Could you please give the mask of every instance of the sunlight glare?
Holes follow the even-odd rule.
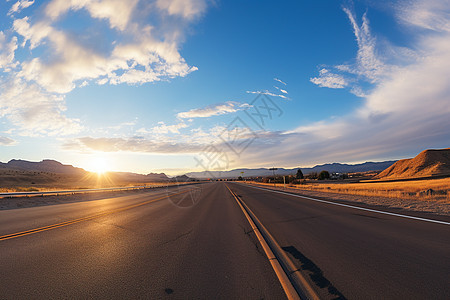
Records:
[[[108,171],[109,171],[109,164],[107,159],[103,157],[96,157],[92,159],[90,163],[90,170],[98,174],[102,174]]]

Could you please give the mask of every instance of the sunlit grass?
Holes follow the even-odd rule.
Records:
[[[444,178],[442,179],[421,180],[411,181],[383,182],[357,183],[328,183],[310,182],[302,184],[290,185],[285,185],[291,188],[314,191],[329,192],[354,195],[369,196],[385,197],[401,199],[422,200],[429,200],[450,203],[450,178]],[[283,184],[277,184],[276,187],[283,187]],[[264,184],[269,186],[273,186],[273,184]]]

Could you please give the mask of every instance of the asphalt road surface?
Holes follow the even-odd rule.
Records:
[[[286,297],[281,285],[242,211],[223,182],[216,182],[141,192],[109,199],[0,211],[0,299],[101,298],[194,299],[282,299]],[[229,187],[243,200],[270,232],[305,276],[321,298],[377,299],[450,299],[450,226],[380,214],[336,206],[232,183]]]

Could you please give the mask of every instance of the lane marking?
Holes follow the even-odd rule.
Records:
[[[297,291],[275,255],[253,220],[237,196],[230,189],[226,183],[225,185],[236,201],[247,220],[252,228],[268,259],[288,299],[301,299]],[[312,296],[311,299],[319,299],[310,286],[305,281],[307,289],[309,287],[308,293]],[[271,242],[276,244],[275,239]]]
[[[250,185],[244,185],[253,188],[272,192],[306,199],[318,202],[339,206],[351,208],[366,211],[382,214],[405,218],[423,221],[441,224],[446,225],[450,225],[450,222],[448,222],[436,220],[424,218],[411,216],[400,214],[382,211],[355,206],[344,204],[313,198],[296,194],[269,189],[265,188],[258,187]]]
[[[115,209],[102,213],[84,217],[71,220],[63,222],[41,227],[36,228],[28,230],[0,236],[0,241],[11,239],[28,235],[61,227],[66,226],[85,221],[101,217],[107,215],[119,212],[141,206],[151,203],[173,196],[185,193],[190,190],[187,190],[173,194],[164,196],[154,199],[127,206]]]

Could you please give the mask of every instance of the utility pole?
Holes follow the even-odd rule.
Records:
[[[275,170],[276,170],[278,169],[274,167],[272,168],[268,169],[273,171],[274,183],[274,187],[276,187],[275,178]]]

